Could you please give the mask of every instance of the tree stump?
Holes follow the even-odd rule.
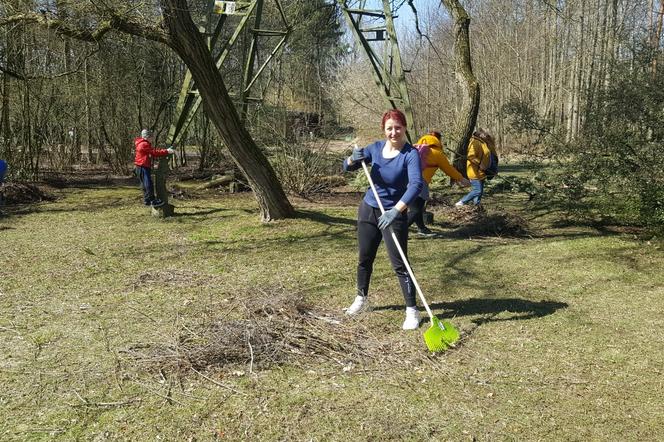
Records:
[[[151,207],[151,213],[153,217],[162,218],[170,217],[174,215],[174,206],[168,203],[166,203],[162,206],[158,207]]]
[[[152,207],[151,210],[153,216],[162,218],[169,217],[174,215],[174,206],[169,203],[169,194],[166,188],[166,181],[169,171],[169,164],[170,156],[164,156],[159,158],[158,166],[155,172],[155,189],[157,198],[164,202],[164,205],[160,207]]]

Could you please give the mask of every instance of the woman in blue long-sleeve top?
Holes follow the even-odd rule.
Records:
[[[380,242],[384,240],[392,266],[398,278],[406,304],[406,318],[403,324],[403,330],[417,329],[419,325],[419,312],[416,305],[416,291],[405,265],[392,238],[390,227],[394,231],[403,251],[407,256],[408,221],[406,212],[408,206],[420,193],[423,183],[418,152],[406,140],[406,118],[400,110],[390,110],[384,114],[381,123],[386,139],[371,144],[362,149],[354,149],[352,155],[345,160],[343,165],[344,171],[355,170],[362,167],[362,161],[372,165],[370,174],[386,213],[382,214],[371,188],[367,190],[358,210],[357,232],[359,251],[359,260],[357,268],[357,294],[353,304],[345,311],[349,315],[355,315],[368,308],[367,296],[373,265]]]

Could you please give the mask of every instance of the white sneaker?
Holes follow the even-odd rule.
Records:
[[[420,319],[420,315],[419,310],[415,307],[406,307],[406,317],[402,327],[405,330],[414,330],[419,328]]]
[[[355,315],[363,311],[368,309],[369,304],[366,296],[362,296],[358,295],[355,299],[351,306],[346,309],[346,315]]]
[[[455,206],[458,207],[464,206],[464,203],[461,201],[459,201],[455,203]]]

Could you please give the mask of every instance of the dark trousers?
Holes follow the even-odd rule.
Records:
[[[426,200],[418,196],[408,207],[408,226],[412,225],[414,222],[420,231],[426,227],[424,223],[423,216],[425,208]]]
[[[144,204],[149,205],[155,200],[154,192],[154,188],[151,173],[151,168],[143,166],[136,166],[136,172],[140,181],[141,185],[144,195]]]
[[[359,257],[357,271],[357,279],[358,295],[367,296],[373,265],[381,240],[384,240],[391,263],[399,281],[406,305],[413,308],[416,304],[415,288],[404,263],[393,240],[391,232],[393,230],[405,255],[407,256],[408,224],[408,216],[404,213],[399,216],[390,227],[381,231],[376,225],[381,214],[380,209],[371,207],[363,200],[358,210],[358,217],[357,230],[359,250]]]

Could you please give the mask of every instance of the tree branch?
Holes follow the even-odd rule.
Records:
[[[420,37],[427,40],[431,48],[442,65],[444,63],[443,58],[430,38],[428,34],[424,34],[421,30],[419,26],[419,19],[417,10],[413,2],[415,0],[407,0],[410,7],[414,15],[415,19],[415,27],[416,31]]]
[[[79,72],[82,67],[84,62],[95,54],[100,50],[97,49],[85,55],[85,56],[78,64],[74,69],[68,71],[53,75],[49,76],[31,75],[23,75],[16,72],[4,66],[0,65],[0,71],[12,77],[23,81],[27,80],[42,79],[54,79],[66,76],[74,73]]]
[[[421,36],[423,35],[419,27],[419,22],[418,13],[416,8],[413,2],[415,0],[408,0],[408,4],[410,7],[412,11],[415,18],[415,28],[418,34]]]
[[[59,34],[65,35],[81,41],[97,42],[109,31],[113,29],[110,22],[101,22],[97,28],[91,29],[87,29],[73,26],[60,19],[50,17],[46,14],[29,13],[15,15],[0,19],[0,27],[15,24],[36,24],[47,29],[53,29]]]
[[[16,24],[35,24],[47,29],[51,29],[58,33],[81,41],[98,42],[110,31],[116,30],[166,44],[170,45],[171,41],[166,31],[159,25],[149,25],[144,21],[135,19],[112,8],[105,7],[99,11],[100,15],[109,17],[105,19],[100,19],[96,27],[88,28],[77,26],[65,20],[57,18],[46,13],[27,13],[17,14],[0,19],[0,27]]]

